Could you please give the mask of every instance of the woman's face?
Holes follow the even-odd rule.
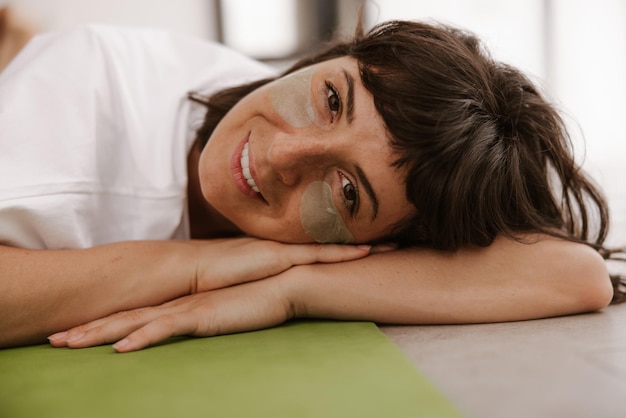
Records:
[[[219,123],[201,154],[198,168],[202,193],[207,202],[248,235],[287,242],[348,242],[361,243],[376,240],[389,234],[396,223],[414,212],[414,208],[405,198],[404,174],[391,166],[394,160],[384,123],[374,107],[373,98],[361,83],[357,61],[348,57],[342,57],[308,67],[259,88],[241,100]]]

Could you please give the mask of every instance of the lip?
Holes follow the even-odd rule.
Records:
[[[260,193],[254,191],[248,184],[243,174],[241,164],[241,158],[244,146],[249,140],[250,134],[248,134],[236,147],[231,158],[231,172],[233,180],[237,188],[244,194],[248,196],[265,202],[265,201]],[[257,186],[259,183],[256,178],[255,171],[252,165],[252,158],[250,158],[250,168],[251,174]]]

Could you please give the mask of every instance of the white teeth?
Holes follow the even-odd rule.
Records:
[[[247,141],[243,149],[241,157],[240,162],[242,168],[242,172],[247,183],[255,192],[259,193],[259,190],[255,183],[254,179],[252,177],[249,167],[248,144]]]

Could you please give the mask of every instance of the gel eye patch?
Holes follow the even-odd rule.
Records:
[[[330,185],[323,181],[314,181],[306,188],[301,201],[300,213],[301,223],[306,234],[320,243],[349,243],[354,242],[354,238],[346,226],[334,203],[332,196],[332,189]]]
[[[301,223],[306,234],[318,242],[323,243],[349,243],[355,240],[346,226],[333,201],[331,185],[323,181],[314,181],[306,188],[301,201],[300,213]],[[277,80],[270,85],[269,98],[274,109],[283,120],[295,128],[304,128],[315,122],[315,113],[311,96],[311,83],[314,67],[308,67]]]
[[[307,67],[284,77],[272,83],[269,93],[270,100],[274,109],[286,122],[294,127],[299,128],[306,127],[315,121],[315,112],[311,98],[311,82],[313,71],[313,67]]]

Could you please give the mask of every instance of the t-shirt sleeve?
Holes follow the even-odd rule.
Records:
[[[103,26],[84,26],[71,31],[37,36],[0,74],[0,244],[37,248],[86,247],[108,242],[132,239],[165,239],[180,237],[186,208],[186,156],[190,146],[190,103],[186,95],[191,91],[209,92],[273,74],[268,67],[215,43],[157,30],[122,28]]]

